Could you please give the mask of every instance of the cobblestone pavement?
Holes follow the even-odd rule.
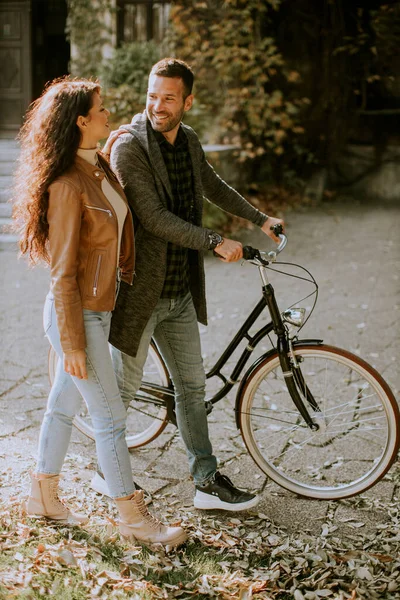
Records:
[[[327,342],[344,347],[361,355],[382,373],[397,396],[400,387],[399,350],[399,316],[400,212],[399,207],[364,205],[348,199],[347,203],[333,204],[291,212],[286,215],[289,242],[283,260],[298,262],[308,268],[316,278],[320,287],[319,300],[314,315],[305,328],[304,337],[321,337]],[[29,269],[24,261],[17,259],[15,250],[10,248],[0,253],[0,274],[2,286],[0,319],[2,333],[0,391],[0,497],[6,498],[27,491],[28,471],[34,464],[39,429],[49,389],[46,366],[48,346],[42,330],[42,307],[49,283],[49,271],[43,268]],[[247,455],[235,426],[233,408],[234,392],[218,405],[209,418],[214,449],[228,475],[239,485],[259,489],[262,496],[260,510],[278,525],[292,532],[300,529],[319,533],[327,511],[332,509],[329,503],[301,499],[270,482]],[[259,298],[260,286],[257,270],[250,265],[227,265],[209,256],[206,261],[210,327],[201,329],[205,365],[210,366]],[[169,425],[163,434],[148,447],[132,452],[132,465],[136,480],[153,492],[160,492],[185,506],[191,506],[193,489],[182,444],[173,427]],[[95,460],[95,445],[74,429],[64,472],[66,485],[81,485],[85,494]],[[334,515],[339,534],[352,535],[351,518],[365,523],[364,534],[386,520],[381,510],[363,510],[362,520],[356,507],[337,502]],[[305,291],[293,280],[274,274],[272,278],[281,310],[303,296]],[[397,496],[396,484],[388,477],[366,493],[371,497],[390,500]],[[247,230],[240,235],[243,242],[261,247],[272,246],[259,230]]]

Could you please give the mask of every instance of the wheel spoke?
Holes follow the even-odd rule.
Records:
[[[370,486],[383,475],[396,455],[398,444],[396,432],[398,426],[399,412],[393,395],[388,392],[371,368],[367,369],[359,358],[346,352],[318,345],[314,347],[309,346],[296,349],[301,372],[297,381],[303,381],[300,391],[312,419],[318,426],[318,430],[312,431],[297,411],[283,379],[278,354],[268,358],[252,375],[246,384],[241,402],[239,419],[243,438],[253,458],[264,472],[281,485],[300,494],[318,498],[340,498],[357,493]],[[311,410],[306,395],[308,387],[320,411]]]
[[[137,392],[130,402],[127,415],[126,439],[128,448],[139,447],[148,443],[157,437],[164,429],[168,422],[166,403],[166,397],[173,395],[173,390],[168,386],[169,382],[166,369],[159,354],[151,345],[144,371],[144,377],[143,388]],[[74,423],[85,435],[94,439],[94,433],[90,417],[86,415],[75,418]]]

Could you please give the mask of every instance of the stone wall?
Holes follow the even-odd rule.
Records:
[[[347,146],[345,151],[338,158],[334,168],[329,171],[327,187],[342,190],[358,197],[386,201],[398,201],[400,197],[400,146],[388,146],[379,157],[376,150],[373,146],[352,144]]]

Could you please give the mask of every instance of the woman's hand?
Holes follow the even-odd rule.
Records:
[[[64,358],[63,363],[65,372],[80,379],[87,379],[86,356],[85,350],[75,350],[77,351],[64,352]]]
[[[109,160],[110,156],[112,147],[114,143],[119,136],[124,133],[127,133],[127,131],[122,129],[120,129],[112,131],[107,139],[105,144],[102,150],[102,152]]]

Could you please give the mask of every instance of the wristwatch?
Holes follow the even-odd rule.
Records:
[[[209,249],[212,250],[223,243],[224,239],[221,235],[215,232],[211,232],[209,235]]]

